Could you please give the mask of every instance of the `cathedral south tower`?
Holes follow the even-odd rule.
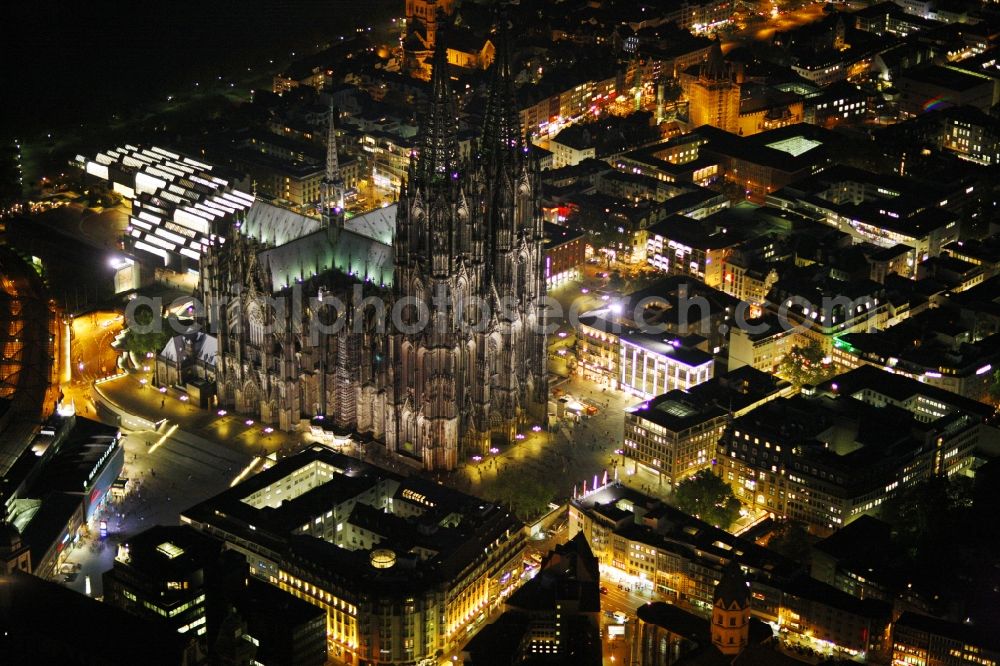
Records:
[[[432,95],[422,116],[416,147],[398,205],[394,251],[393,301],[396,314],[390,331],[389,398],[385,440],[391,451],[418,458],[426,469],[453,469],[464,457],[487,452],[491,444],[513,442],[519,428],[543,423],[547,390],[541,298],[544,294],[542,222],[538,205],[537,170],[523,141],[515,107],[506,27],[501,20],[483,130],[472,164],[460,162],[457,137],[458,117],[447,69],[446,34],[439,31],[433,60]]]

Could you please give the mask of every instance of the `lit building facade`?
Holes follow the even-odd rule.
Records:
[[[788,352],[800,341],[795,332],[789,330],[779,322],[777,316],[765,313],[760,317],[747,320],[747,326],[737,326],[730,331],[729,344],[728,370],[734,370],[745,365],[768,373],[774,373]]]
[[[724,232],[716,232],[685,216],[676,215],[652,226],[647,231],[646,258],[650,266],[669,275],[686,275],[702,281],[708,286],[721,289],[725,274],[726,263],[738,241],[735,237]]]
[[[836,377],[814,393],[772,401],[731,422],[718,444],[714,472],[732,486],[737,497],[748,506],[780,518],[801,521],[821,531],[838,529],[860,515],[871,512],[902,490],[934,476],[950,476],[967,468],[991,408],[905,378],[867,366]]]
[[[912,256],[908,258],[911,272],[922,261],[939,255],[944,247],[959,240],[961,207],[972,196],[977,196],[977,184],[970,179],[959,178],[938,188],[917,188],[898,178],[888,178],[858,169],[837,166],[767,194],[767,204],[778,208],[794,210],[851,235],[856,243],[865,242],[887,249],[903,245],[912,248]]]
[[[728,568],[737,564],[749,581],[749,605],[751,617],[777,626],[798,642],[809,644],[816,636],[816,647],[832,644],[863,660],[886,654],[891,607],[882,601],[857,599],[831,586],[809,578],[796,563],[753,542],[710,525],[649,496],[613,483],[576,497],[569,506],[569,534],[584,533],[600,563],[603,576],[651,590],[661,598],[687,607],[711,620],[715,609],[716,589]]]
[[[939,137],[942,147],[957,154],[962,158],[986,166],[1000,164],[1000,124],[997,119],[973,107],[959,107],[942,111],[942,125]]]
[[[461,156],[455,95],[447,75],[443,40],[438,40],[430,100],[425,109],[399,204],[347,218],[343,210],[345,183],[339,168],[332,109],[320,220],[257,200],[237,225],[217,227],[220,242],[210,245],[200,277],[210,324],[218,329],[217,394],[220,405],[289,431],[317,415],[332,420],[341,428],[372,436],[394,454],[412,458],[427,469],[455,469],[461,455],[486,453],[495,438],[512,443],[523,422],[543,420],[547,393],[544,312],[544,245],[537,166],[523,143],[512,104],[513,84],[507,47],[499,48],[476,159]],[[273,298],[310,300],[310,307],[278,309]],[[318,332],[316,317],[335,316],[347,324]],[[473,299],[482,298],[493,314],[482,326]],[[512,297],[514,306],[501,308],[501,297]],[[421,320],[422,312],[433,313],[434,321]],[[448,294],[444,312],[438,295]],[[457,304],[468,306],[455,317]]]
[[[552,223],[546,223],[544,227],[545,239],[545,266],[544,270],[547,286],[551,288],[580,277],[581,269],[585,262],[587,244],[583,232],[570,228]]]
[[[682,76],[681,81],[684,92],[689,101],[690,124],[693,129],[707,124],[732,133],[738,133],[740,126],[740,86],[730,66],[725,61],[720,44],[717,40],[712,46],[705,62],[700,68],[697,77],[686,74]]]
[[[631,332],[620,337],[620,351],[618,389],[641,399],[647,399],[675,389],[687,390],[712,378],[714,371],[714,362],[711,355],[699,349],[686,347],[677,339],[638,332]]]
[[[821,271],[818,279],[810,279],[808,270],[802,275],[784,277],[776,282],[767,296],[766,307],[768,311],[777,315],[779,320],[784,316],[790,330],[803,341],[812,341],[818,344],[826,356],[831,356],[836,336],[857,332],[879,330],[886,326],[888,319],[888,305],[884,286],[867,279],[847,281],[823,276]]]
[[[618,369],[620,358],[619,336],[624,328],[609,317],[587,314],[579,317],[578,321],[576,341],[576,352],[578,359],[577,371],[583,378],[609,385],[614,388],[618,385],[619,377]]]
[[[902,666],[996,666],[1000,661],[1000,644],[995,635],[984,628],[950,622],[906,611],[892,625],[892,664]]]
[[[409,170],[410,161],[413,150],[412,139],[396,134],[368,130],[360,139],[360,147],[367,158],[366,174],[370,175],[372,183],[378,190],[380,194],[394,198],[397,196]]]
[[[525,137],[530,138],[541,136],[550,137],[557,135],[561,130],[590,112],[591,106],[613,100],[623,88],[623,78],[618,72],[611,76],[580,81],[576,82],[562,90],[547,97],[522,106],[519,112],[521,124]]]
[[[792,387],[768,374],[749,368],[741,369],[719,376],[686,391],[674,390],[626,409],[624,425],[624,458],[647,468],[659,476],[660,482],[673,486],[689,476],[709,467],[715,455],[716,445],[726,426],[734,416],[738,417],[764,402],[788,394]]]
[[[116,427],[75,415],[64,406],[40,427],[27,448],[5,474],[0,503],[5,509],[0,516],[15,527],[30,551],[30,568],[34,575],[50,579],[56,577],[70,553],[69,544],[77,543],[86,530],[99,530],[98,517],[105,507],[112,487],[121,475],[125,457],[120,430]]]
[[[869,365],[975,400],[989,402],[989,388],[993,384],[995,368],[1000,368],[1000,337],[992,336],[975,342],[967,341],[958,342],[950,349],[942,345],[929,344],[925,354],[919,345],[909,346],[897,343],[891,327],[886,331],[867,334],[850,334],[834,339],[832,358],[836,366],[850,369]],[[904,321],[900,326],[906,326],[900,333],[912,332],[913,328],[905,325],[911,321]],[[920,342],[920,337],[910,339]],[[920,321],[920,315],[912,319]]]
[[[327,611],[327,636],[334,657],[350,664],[387,665],[416,663],[460,646],[481,620],[501,605],[521,584],[525,539],[523,526],[503,508],[416,477],[404,477],[316,445],[273,466],[213,498],[182,513],[182,522],[221,540],[247,558],[251,574]]]

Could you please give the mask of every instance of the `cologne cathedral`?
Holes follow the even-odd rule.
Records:
[[[218,335],[216,377],[219,405],[289,431],[320,416],[338,428],[381,441],[389,451],[410,458],[429,471],[454,469],[461,457],[485,453],[494,442],[513,442],[519,427],[544,421],[547,393],[544,312],[543,240],[536,165],[529,155],[514,104],[510,58],[505,36],[501,33],[479,140],[469,160],[459,158],[458,112],[447,69],[445,39],[437,39],[429,101],[423,113],[408,175],[396,204],[346,219],[336,149],[333,110],[330,115],[327,162],[319,220],[258,200],[234,226],[219,231],[202,264],[202,288],[210,326]],[[331,302],[350,304],[341,308],[324,307]]]

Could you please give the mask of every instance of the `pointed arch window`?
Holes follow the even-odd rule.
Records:
[[[251,344],[256,347],[262,347],[264,340],[264,321],[262,308],[258,302],[252,300],[247,309],[247,322],[249,327],[250,339]]]

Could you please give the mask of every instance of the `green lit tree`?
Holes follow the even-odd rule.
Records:
[[[708,470],[703,470],[682,481],[676,488],[673,495],[673,503],[678,509],[727,530],[739,516],[740,504],[728,483]]]
[[[145,309],[137,309],[134,315],[135,319],[135,326],[129,328],[124,341],[125,348],[130,352],[141,357],[149,352],[156,353],[160,352],[174,333],[167,318],[162,319],[159,326],[149,327],[153,320],[154,314],[146,307]]]
[[[783,357],[778,366],[777,374],[790,382],[797,390],[804,385],[818,385],[830,379],[837,374],[835,366],[827,360],[822,348],[817,342],[811,340],[803,345],[796,345]]]
[[[992,375],[992,381],[987,390],[987,397],[996,404],[1000,404],[1000,369],[996,369]]]
[[[555,494],[555,483],[549,478],[538,478],[534,475],[528,474],[507,472],[502,475],[497,492],[497,500],[501,503],[509,506],[512,512],[525,522],[530,522],[545,513]]]

